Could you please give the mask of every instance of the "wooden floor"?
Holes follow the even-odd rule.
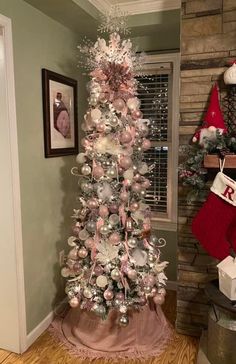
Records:
[[[46,331],[38,339],[24,354],[19,355],[5,351],[0,349],[0,364],[87,364],[88,362],[70,355],[61,342],[58,341],[54,338]],[[198,347],[198,339],[182,335],[176,334],[171,344],[163,354],[157,358],[147,360],[141,362],[146,364],[195,364]],[[173,325],[175,321],[176,303],[175,292],[169,291],[166,302],[163,308],[166,316]],[[104,360],[97,360],[92,362],[95,364],[102,364]],[[128,360],[125,360],[125,364],[129,364]],[[129,362],[135,364],[133,360]]]

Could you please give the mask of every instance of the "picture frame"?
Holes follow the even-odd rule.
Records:
[[[77,105],[77,80],[62,75],[46,69],[42,69],[42,88],[43,110],[44,138],[44,150],[46,158],[70,155],[78,154],[78,128]]]

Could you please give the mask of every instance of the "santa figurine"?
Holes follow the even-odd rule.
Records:
[[[209,106],[205,116],[203,124],[200,129],[198,129],[194,135],[192,140],[193,142],[197,142],[198,141],[200,145],[205,146],[207,141],[208,140],[212,140],[216,139],[216,132],[217,130],[220,134],[227,133],[227,129],[224,121],[220,107],[219,100],[219,94],[217,82],[213,87],[212,89]]]

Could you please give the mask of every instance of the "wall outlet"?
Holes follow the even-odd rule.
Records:
[[[61,267],[64,265],[65,255],[65,251],[63,250],[59,252],[59,263]]]

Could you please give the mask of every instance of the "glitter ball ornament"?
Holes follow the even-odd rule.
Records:
[[[89,234],[87,230],[85,229],[84,229],[80,231],[79,234],[79,239],[85,241],[88,237],[89,239]]]
[[[65,278],[69,277],[71,273],[69,268],[65,267],[64,266],[61,270],[61,274],[63,278],[64,276]]]
[[[107,286],[108,282],[107,277],[105,275],[101,275],[97,277],[96,281],[96,285],[101,288],[103,288]]]

